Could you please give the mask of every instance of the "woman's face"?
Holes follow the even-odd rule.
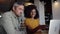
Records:
[[[31,17],[35,18],[34,17],[36,16],[36,10],[34,8],[31,12]]]

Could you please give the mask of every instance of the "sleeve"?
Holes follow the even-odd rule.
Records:
[[[25,26],[28,27],[28,22],[27,24],[28,21],[27,17],[24,21]]]
[[[15,34],[14,26],[13,26],[11,18],[8,14],[3,14],[2,17],[3,23],[2,24],[4,28],[7,33],[8,34]]]

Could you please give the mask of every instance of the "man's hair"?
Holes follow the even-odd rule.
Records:
[[[15,8],[20,5],[23,5],[24,7],[24,2],[15,2],[12,7],[13,8],[14,7]]]
[[[17,2],[13,4],[13,6],[24,5],[24,3],[22,2]]]

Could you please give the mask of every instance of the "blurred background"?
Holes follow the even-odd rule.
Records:
[[[29,3],[34,3],[32,4],[36,5],[37,8],[39,12],[40,19],[40,23],[41,25],[45,25],[46,23],[46,25],[49,29],[50,20],[55,19],[60,19],[60,0],[0,0],[0,18],[1,20],[2,15],[1,17],[1,14],[7,11],[11,10],[11,8],[15,1],[16,2],[21,2],[21,1],[25,2],[25,5],[29,5],[28,4]],[[2,21],[0,21],[0,22],[1,22]],[[0,29],[1,29],[1,28],[0,27]],[[27,3],[27,4],[26,4],[26,3]]]

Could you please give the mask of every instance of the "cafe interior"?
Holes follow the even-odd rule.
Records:
[[[2,18],[1,14],[6,13],[4,12],[10,11],[12,6],[15,2],[19,2],[23,1],[25,6],[31,5],[34,4],[36,6],[39,13],[40,24],[41,30],[41,34],[56,34],[60,34],[60,24],[59,26],[60,22],[60,0],[0,0],[0,34],[5,34],[6,33],[4,29],[1,25],[1,18]],[[39,32],[35,34],[40,34]]]

